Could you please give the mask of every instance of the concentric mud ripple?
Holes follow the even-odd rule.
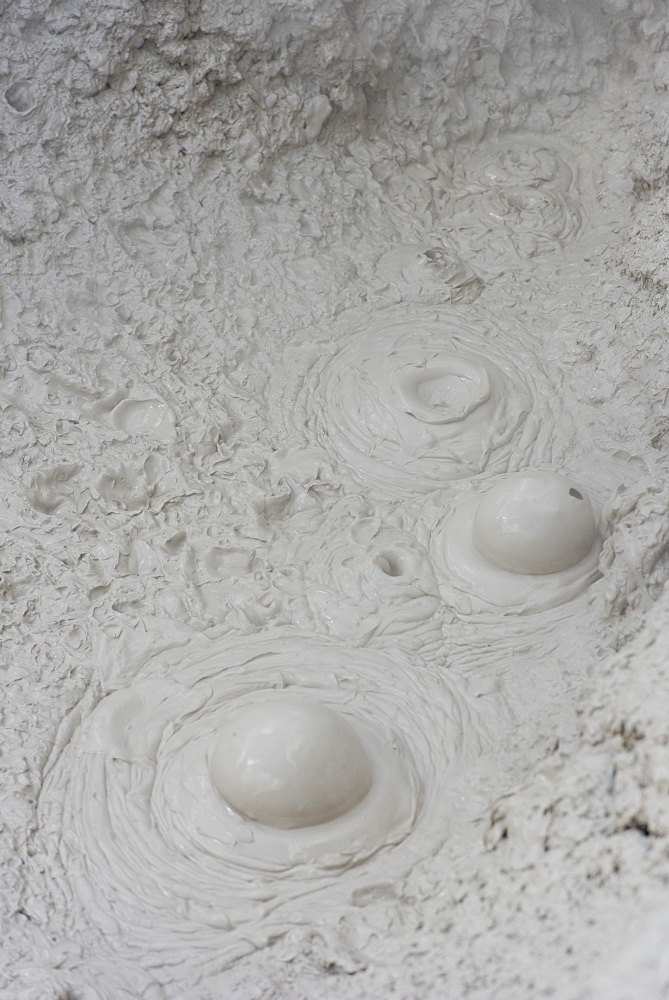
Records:
[[[443,516],[431,529],[428,545],[440,593],[446,605],[460,615],[526,615],[544,611],[566,604],[585,591],[598,578],[602,536],[601,515],[598,504],[594,504],[596,530],[590,547],[570,564],[551,572],[532,572],[510,571],[489,561],[475,544],[474,528],[482,500],[487,494],[485,489],[464,495],[451,505],[445,497]],[[498,485],[504,483],[505,478],[501,476]],[[563,544],[568,548],[569,540]]]
[[[437,489],[451,481],[474,477],[483,472],[507,471],[548,456],[550,420],[546,419],[551,393],[544,387],[542,369],[526,346],[528,333],[496,328],[488,317],[472,309],[433,309],[417,306],[360,312],[341,321],[349,325],[343,346],[335,355],[314,365],[306,380],[294,418],[303,419],[312,435],[329,453],[345,475],[350,475],[373,500],[408,496]]]
[[[571,153],[563,144],[544,136],[509,136],[498,142],[478,149],[468,155],[458,166],[455,177],[457,187],[462,193],[455,200],[455,224],[457,228],[474,229],[480,228],[493,234],[502,233],[517,252],[529,256],[551,252],[566,246],[578,237],[588,217],[578,182],[578,170]]]
[[[41,827],[48,852],[58,856],[73,895],[85,908],[87,921],[128,958],[177,978],[205,969],[211,974],[241,956],[324,914],[328,905],[339,907],[370,880],[401,878],[420,855],[436,850],[447,836],[453,815],[463,813],[462,797],[448,791],[464,757],[476,753],[484,732],[459,680],[433,674],[419,661],[366,649],[355,649],[292,630],[280,629],[268,636],[224,638],[158,654],[149,660],[129,685],[104,697],[79,725],[76,712],[68,722],[73,734],[49,763],[40,798]],[[366,798],[342,817],[315,827],[284,831],[247,820],[229,806],[212,785],[209,764],[220,727],[229,712],[285,693],[333,708],[355,726],[373,763],[373,784]]]

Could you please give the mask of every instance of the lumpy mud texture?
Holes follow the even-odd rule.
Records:
[[[9,1000],[330,1000],[474,998],[480,1000],[660,998],[669,983],[666,947],[669,834],[668,668],[667,297],[667,10],[655,0],[302,3],[24,2],[9,5],[1,24],[0,360],[3,695],[0,812],[0,993]],[[356,731],[371,769],[343,812],[321,823],[288,829],[258,822],[230,807],[211,776],[220,734],[233,714],[284,697],[325,706]],[[481,500],[507,479],[557,473],[591,504],[597,532],[590,551],[556,571],[523,573],[476,549],[474,524]]]

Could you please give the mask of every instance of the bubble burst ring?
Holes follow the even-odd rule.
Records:
[[[343,318],[335,332],[340,349],[315,364],[307,375],[291,415],[305,425],[309,435],[323,447],[344,477],[363,487],[372,502],[405,497],[436,490],[454,481],[473,478],[484,472],[505,472],[537,460],[549,461],[550,449],[547,414],[551,396],[540,364],[527,345],[529,335],[510,326],[501,330],[483,310],[442,308],[394,306],[383,310],[357,310]]]

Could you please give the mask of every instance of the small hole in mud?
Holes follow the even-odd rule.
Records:
[[[34,102],[29,86],[25,81],[17,81],[6,90],[4,96],[7,103],[14,111],[20,114],[25,114],[32,110]]]
[[[405,568],[400,557],[394,553],[386,552],[379,555],[375,561],[377,566],[387,575],[393,577],[399,577],[405,572]]]
[[[583,496],[577,489],[573,488],[572,487],[569,491],[569,495],[579,500],[583,500]]]

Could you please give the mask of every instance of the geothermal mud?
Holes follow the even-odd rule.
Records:
[[[2,134],[8,153],[2,252],[10,278],[2,295],[2,446],[5,690],[3,705],[3,989],[10,1000],[232,998],[475,998],[660,996],[666,972],[640,943],[657,935],[668,842],[664,673],[666,549],[666,280],[655,244],[666,183],[662,12],[652,3],[537,4],[507,2],[434,6],[371,4],[355,11],[311,3],[308,20],[262,2],[241,13],[177,5],[84,11],[68,3],[6,15]],[[609,961],[626,941],[632,977],[612,976]],[[313,742],[313,755],[281,736],[282,720]],[[268,775],[291,795],[261,794]],[[308,793],[319,766],[329,785]]]

